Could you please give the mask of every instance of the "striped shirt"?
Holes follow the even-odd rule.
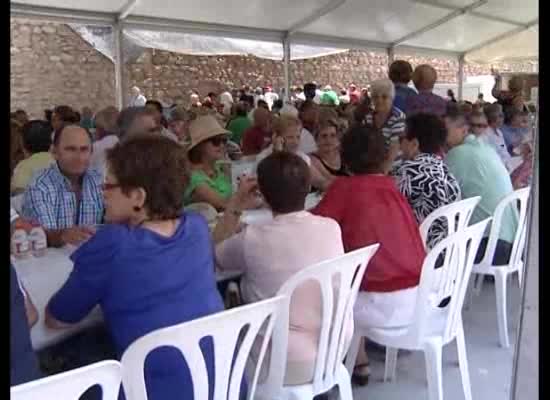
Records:
[[[390,145],[390,140],[393,138],[397,138],[403,134],[405,130],[405,123],[406,117],[404,113],[396,107],[392,107],[391,113],[380,130],[385,138],[386,146]],[[375,112],[370,112],[365,118],[365,125],[374,127],[374,116]]]
[[[103,199],[101,185],[102,179],[100,174],[93,170],[88,170],[83,177],[80,200],[79,202],[69,181],[60,171],[57,163],[53,163],[50,167],[44,170],[35,177],[28,187],[24,195],[22,211],[22,215],[27,218],[38,222],[46,229],[63,229],[81,225],[89,226],[101,223],[104,214]]]

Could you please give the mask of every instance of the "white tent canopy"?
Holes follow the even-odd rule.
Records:
[[[122,32],[177,32],[227,38],[254,40],[275,43],[282,48],[287,84],[288,82],[291,45],[326,46],[329,52],[336,48],[346,49],[353,48],[382,49],[387,50],[391,60],[396,52],[431,53],[459,58],[461,71],[464,61],[488,62],[538,58],[538,0],[407,0],[278,0],[234,0],[230,1],[202,0],[198,3],[192,0],[73,0],[11,0],[11,16],[16,17],[37,17],[68,23],[91,25],[106,25],[115,27],[115,59],[122,59]],[[122,80],[120,63],[116,63],[118,86]],[[281,50],[274,49],[270,54],[281,55]]]

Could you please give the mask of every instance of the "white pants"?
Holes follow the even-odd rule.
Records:
[[[412,321],[416,304],[417,291],[417,287],[390,292],[359,292],[354,308],[354,319],[357,326],[362,327],[371,327],[389,328],[408,326]]]

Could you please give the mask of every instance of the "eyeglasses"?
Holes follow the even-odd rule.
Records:
[[[469,125],[473,128],[486,128],[489,126],[486,124],[473,124],[473,123]]]
[[[213,145],[217,147],[221,145],[221,144],[226,145],[228,141],[228,139],[224,136],[217,136],[215,137],[209,139],[209,140]]]
[[[120,184],[108,183],[103,183],[101,186],[102,191],[108,191],[117,188],[121,187],[121,185]]]

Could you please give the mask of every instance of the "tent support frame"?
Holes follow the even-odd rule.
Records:
[[[465,60],[464,55],[460,55],[458,61],[458,91],[457,89],[458,100],[461,101],[463,100],[463,95],[464,75],[464,68]]]
[[[290,92],[291,74],[290,68],[291,50],[291,38],[287,35],[283,40],[283,60],[284,82],[284,90],[285,88],[284,99],[286,101],[290,101],[291,96]]]
[[[396,46],[408,41],[419,36],[444,24],[474,9],[482,6],[489,2],[486,0],[478,0],[473,3],[465,7],[453,11],[445,16],[434,22],[426,26],[408,34],[394,41],[393,45]]]
[[[124,108],[124,75],[123,71],[124,67],[124,63],[122,47],[122,43],[123,29],[121,24],[116,24],[113,30],[113,35],[115,51],[114,63],[115,71],[115,88],[116,92],[115,94],[117,107],[120,109]]]

